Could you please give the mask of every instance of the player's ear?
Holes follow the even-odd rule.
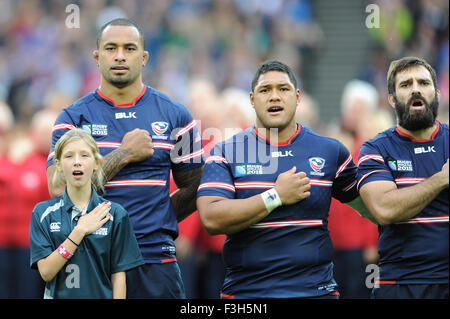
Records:
[[[249,95],[250,101],[253,108],[255,107],[254,104],[254,96],[253,92],[250,92]]]
[[[149,52],[144,50],[143,55],[142,67],[145,67],[149,59]]]
[[[99,52],[98,50],[94,50],[93,53],[93,57],[97,65],[98,67],[99,65],[98,60],[99,56]]]
[[[395,99],[393,94],[388,94],[388,101],[392,108],[393,107],[395,110]]]

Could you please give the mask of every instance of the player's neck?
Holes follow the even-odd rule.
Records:
[[[282,129],[271,128],[267,128],[262,125],[257,125],[258,134],[262,135],[268,140],[272,143],[282,143],[287,142],[293,137],[297,130],[297,123],[294,121],[289,124],[289,125]]]
[[[421,140],[427,140],[431,139],[433,134],[436,130],[437,126],[437,122],[435,122],[434,125],[428,128],[420,130],[414,131],[408,130],[403,127],[397,124],[398,130],[407,135],[412,137],[413,139],[418,141]]]
[[[141,80],[137,79],[134,83],[122,88],[117,87],[108,82],[102,78],[100,87],[99,88],[100,92],[105,96],[114,101],[116,105],[127,104],[132,103],[142,92],[144,85]]]

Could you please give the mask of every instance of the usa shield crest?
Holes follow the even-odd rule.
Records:
[[[160,135],[166,132],[169,126],[170,125],[166,122],[163,122],[159,121],[157,122],[153,122],[151,125],[152,129],[155,134]]]
[[[325,159],[318,157],[313,157],[309,159],[309,163],[312,169],[316,172],[320,172],[323,167],[324,167],[325,163]]]

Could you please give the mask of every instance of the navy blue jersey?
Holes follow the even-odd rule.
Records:
[[[126,209],[130,217],[138,243],[145,261],[150,263],[175,261],[175,249],[174,240],[178,234],[178,227],[174,209],[169,198],[170,170],[184,171],[203,166],[203,152],[199,130],[187,108],[150,87],[146,87],[133,103],[125,105],[115,105],[114,101],[104,96],[97,90],[85,96],[61,112],[56,120],[52,137],[52,147],[46,167],[53,164],[54,147],[57,141],[67,130],[76,127],[89,131],[96,141],[103,156],[119,147],[124,135],[136,128],[144,129],[150,132],[154,147],[154,155],[144,161],[128,164],[105,185],[106,192],[103,197],[120,204]]]
[[[336,291],[336,283],[333,278],[332,254],[333,250],[327,225],[327,220],[332,196],[345,203],[356,197],[356,168],[349,152],[342,143],[334,139],[320,136],[303,126],[298,125],[298,130],[288,142],[273,145],[263,137],[259,136],[256,128],[250,128],[215,146],[207,160],[197,196],[219,196],[230,199],[248,198],[274,187],[278,175],[296,166],[297,170],[305,172],[311,180],[311,196],[295,204],[277,208],[259,222],[240,232],[227,236],[223,250],[223,256],[226,267],[226,275],[221,296],[232,296],[236,298],[285,298],[318,296],[328,294]]]
[[[393,224],[379,227],[380,283],[448,283],[449,277],[449,191],[447,187],[429,204],[420,213],[408,220]],[[367,182],[384,180],[394,182],[398,188],[408,187],[418,183],[438,172],[449,158],[449,134],[448,125],[438,122],[437,129],[429,140],[417,141],[401,132],[395,127],[385,131],[363,144],[360,153],[358,167],[358,189]]]

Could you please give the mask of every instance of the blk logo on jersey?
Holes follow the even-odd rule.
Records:
[[[292,150],[288,150],[283,152],[281,151],[272,152],[272,156],[273,158],[284,157],[289,157],[287,156],[293,157],[294,155],[293,156]]]
[[[434,146],[429,146],[427,147],[418,147],[414,148],[414,153],[417,154],[428,153],[432,152],[434,153],[436,152],[434,148]]]
[[[324,159],[320,157],[311,157],[313,158],[309,158],[309,161],[310,167],[314,170],[309,173],[312,175],[324,176],[324,172],[322,172],[322,170],[325,165],[325,159]]]
[[[166,122],[163,122],[159,121],[157,122],[153,122],[151,125],[152,129],[155,134],[160,135],[166,132],[169,126],[170,125]]]
[[[115,114],[115,118],[118,119],[127,119],[136,118],[136,112],[118,112],[116,113]]]

